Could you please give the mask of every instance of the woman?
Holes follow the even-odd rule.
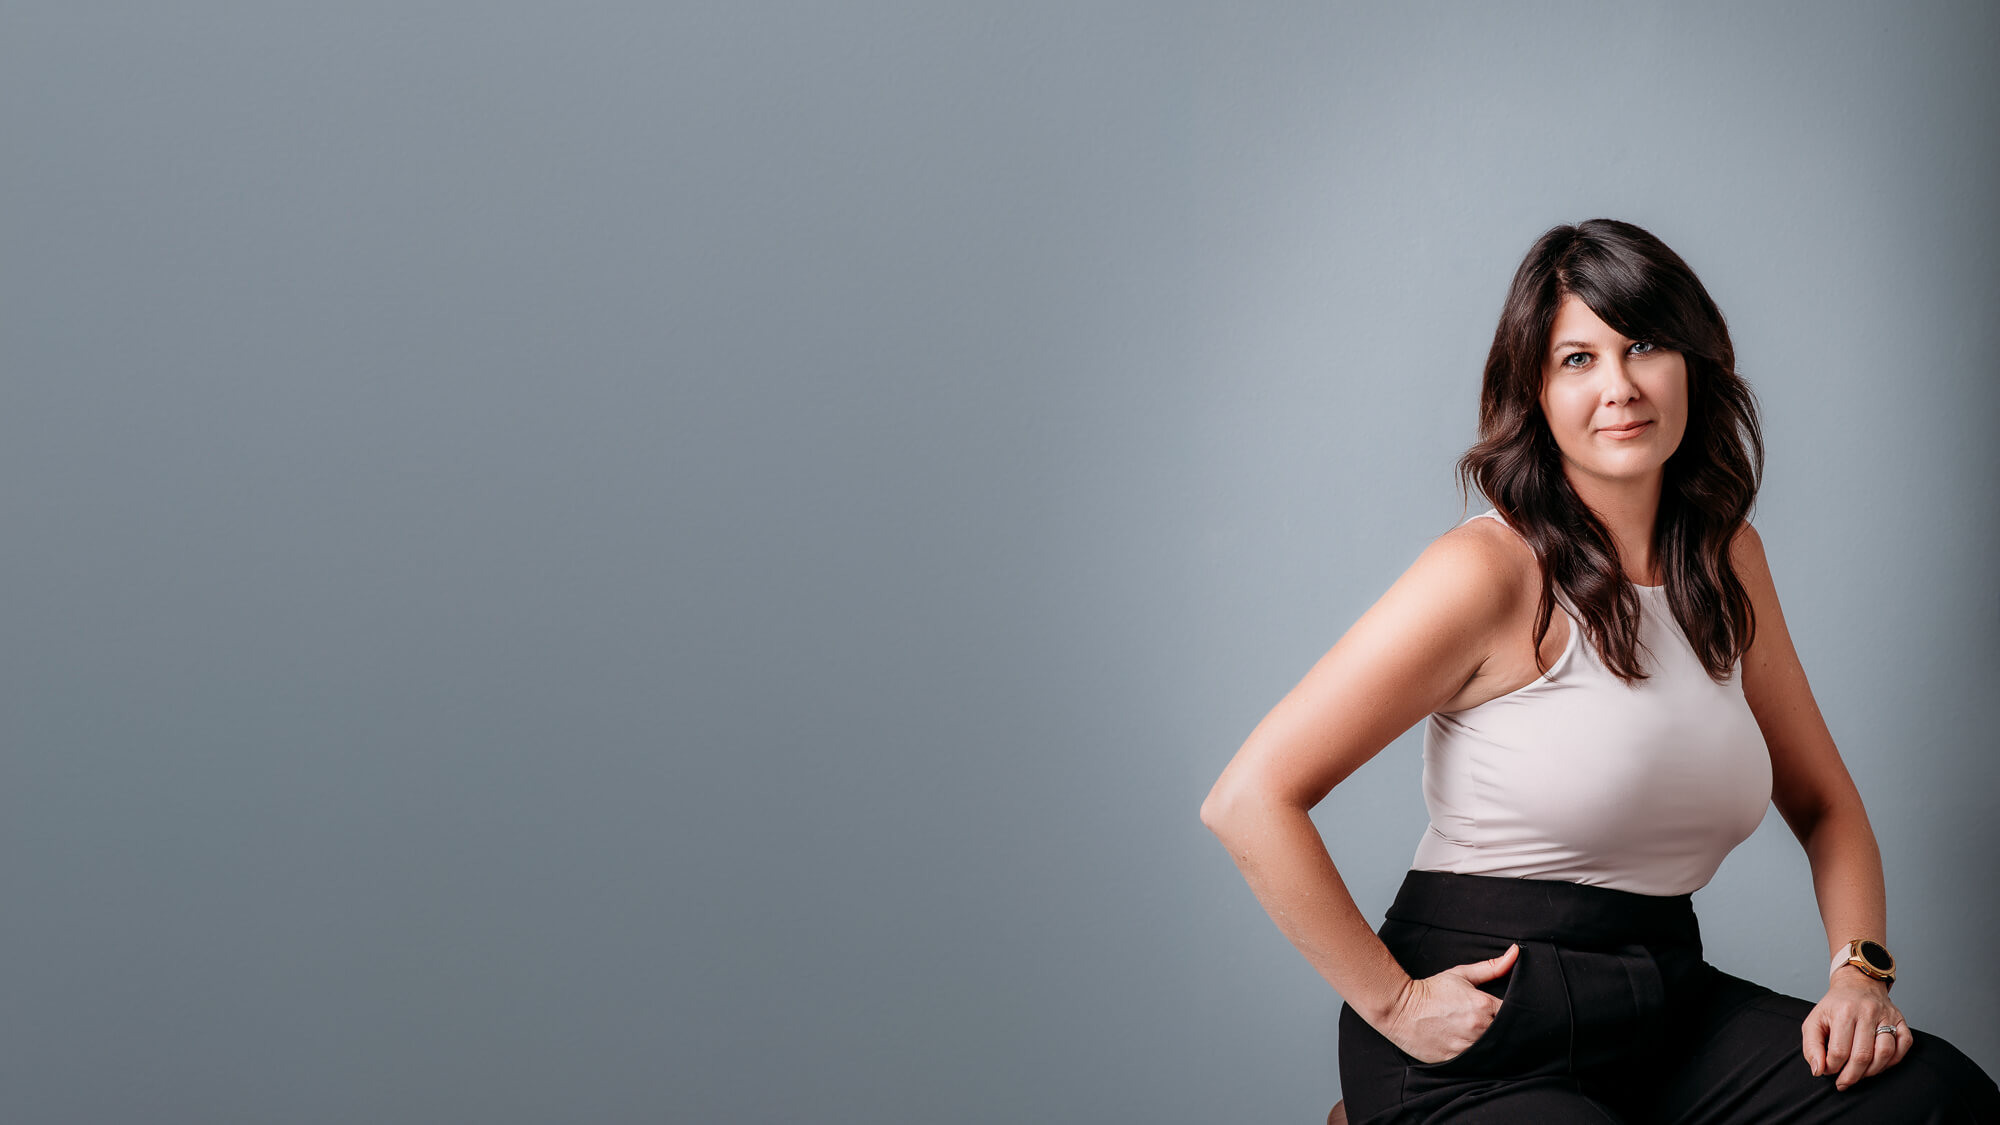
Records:
[[[1949,1041],[1912,1030],[1893,999],[1881,859],[1861,801],[1820,716],[1789,637],[1750,511],[1764,460],[1753,396],[1737,374],[1725,322],[1699,280],[1673,251],[1633,224],[1601,219],[1547,231],[1516,272],[1485,368],[1477,442],[1458,466],[1495,507],[1438,538],[1251,733],[1201,808],[1273,919],[1341,996],[1339,1062],[1345,1109],[1352,1122],[2000,1122],[2000,1088]],[[1814,1004],[1724,973],[1705,963],[1690,898],[1774,802],[1808,853],[1832,959],[1825,996]],[[1380,930],[1369,930],[1307,814],[1332,788],[1418,720],[1426,720],[1424,794],[1432,821]]]

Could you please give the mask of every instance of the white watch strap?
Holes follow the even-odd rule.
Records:
[[[1854,944],[1850,943],[1841,953],[1837,955],[1830,965],[1828,974],[1830,979],[1839,968],[1850,963],[1853,955]],[[1873,974],[1863,973],[1874,979]]]

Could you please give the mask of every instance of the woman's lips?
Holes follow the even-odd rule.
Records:
[[[1600,431],[1606,436],[1615,440],[1627,440],[1647,431],[1652,424],[1650,420],[1622,430],[1606,429]]]

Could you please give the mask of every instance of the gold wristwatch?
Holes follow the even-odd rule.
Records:
[[[1845,948],[1835,958],[1829,968],[1829,978],[1844,965],[1853,965],[1860,971],[1871,978],[1883,981],[1886,987],[1892,987],[1895,977],[1895,962],[1888,950],[1880,943],[1867,939],[1851,939]]]

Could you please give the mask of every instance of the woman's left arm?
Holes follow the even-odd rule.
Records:
[[[1854,938],[1867,938],[1886,945],[1886,895],[1880,853],[1862,801],[1817,706],[1786,627],[1760,537],[1747,521],[1732,544],[1732,562],[1752,601],[1756,619],[1753,643],[1742,662],[1743,691],[1768,746],[1773,768],[1773,801],[1808,855],[1818,905],[1826,931],[1828,962]],[[1844,1089],[1901,1061],[1914,1039],[1886,985],[1847,965],[1833,974],[1824,997],[1813,1009],[1802,1028],[1802,1052],[1816,1075],[1834,1074],[1837,1087]],[[1877,1036],[1876,1028],[1892,1024],[1895,1037]]]

